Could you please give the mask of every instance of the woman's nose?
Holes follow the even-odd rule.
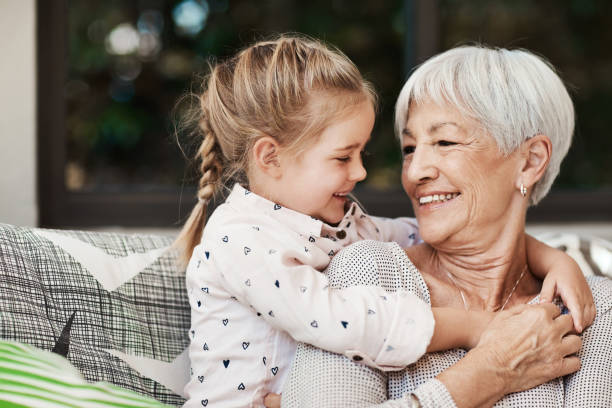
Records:
[[[427,146],[418,146],[415,150],[409,157],[405,159],[404,172],[408,180],[413,183],[417,183],[429,179],[435,179],[438,174],[436,164],[436,157],[432,149]]]

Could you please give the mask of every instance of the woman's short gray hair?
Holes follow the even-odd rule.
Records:
[[[574,108],[570,97],[563,83],[549,62],[525,50],[514,50],[491,48],[483,46],[462,46],[447,51],[431,58],[417,68],[404,85],[396,103],[395,118],[395,132],[400,138],[408,118],[408,111],[411,103],[418,104],[428,99],[442,106],[448,104],[456,108],[462,113],[478,121],[488,133],[494,137],[501,151],[506,154],[513,152],[526,140],[538,134],[545,134],[552,142],[552,152],[550,162],[543,176],[534,186],[530,199],[530,205],[537,204],[548,192],[559,171],[560,165],[570,146],[574,127]]]

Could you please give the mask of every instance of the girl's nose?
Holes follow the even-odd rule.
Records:
[[[367,175],[367,172],[363,165],[361,158],[358,160],[356,160],[354,165],[352,166],[350,176],[351,180],[356,182],[361,181],[365,179]]]

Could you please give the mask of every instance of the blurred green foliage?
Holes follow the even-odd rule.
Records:
[[[367,79],[373,82],[380,96],[381,107],[367,159],[368,183],[381,188],[398,187],[400,156],[393,133],[393,104],[407,74],[404,61],[406,25],[403,16],[404,0],[343,0],[302,2],[295,0],[157,0],[91,2],[84,0],[69,0],[69,69],[66,85],[68,148],[68,168],[79,175],[67,175],[67,180],[79,180],[67,186],[73,190],[89,190],[121,185],[127,188],[166,188],[196,181],[175,139],[174,125],[177,118],[170,115],[180,98],[199,87],[198,78],[206,73],[208,60],[229,55],[247,44],[275,33],[292,31],[304,33],[336,45],[354,61]],[[576,188],[608,188],[612,186],[612,138],[606,135],[612,124],[612,61],[608,45],[612,39],[612,2],[601,0],[494,0],[439,0],[439,50],[468,42],[481,41],[491,45],[527,48],[543,55],[555,65],[572,90],[578,117],[575,142],[564,164],[557,186]],[[194,3],[206,12],[201,30],[195,35],[186,35],[172,13],[185,1]],[[179,131],[181,146],[190,156],[196,150]],[[141,35],[137,49],[130,41],[134,35]],[[120,39],[114,52],[111,38]]]

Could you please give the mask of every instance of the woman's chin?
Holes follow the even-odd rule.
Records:
[[[430,245],[434,246],[447,240],[453,233],[454,229],[450,228],[449,220],[441,220],[434,222],[422,221],[418,218],[419,226],[419,233],[423,241]]]

